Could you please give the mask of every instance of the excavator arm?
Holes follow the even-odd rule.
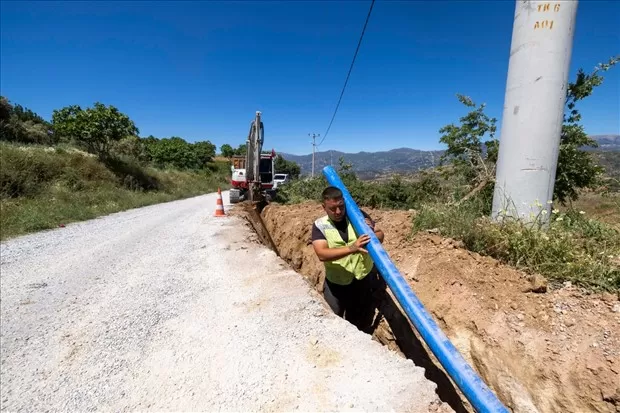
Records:
[[[254,204],[263,204],[274,197],[273,184],[274,162],[275,154],[273,149],[271,155],[262,154],[264,139],[264,126],[261,117],[261,112],[257,111],[254,120],[251,121],[250,128],[246,143],[246,150],[245,159],[239,159],[233,168],[231,182],[233,187],[229,193],[229,198],[231,203],[236,203],[242,200],[248,200]]]
[[[250,129],[247,141],[246,164],[246,176],[248,187],[249,200],[252,202],[256,202],[260,201],[261,194],[260,167],[260,161],[264,138],[264,127],[261,118],[261,112],[257,110],[255,118],[250,125]]]

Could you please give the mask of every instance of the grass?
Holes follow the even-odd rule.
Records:
[[[584,211],[588,216],[606,223],[620,230],[620,192],[609,192],[599,193],[594,191],[583,193],[578,200],[572,203],[572,208],[580,211]]]
[[[105,164],[91,156],[64,148],[22,147],[2,143],[0,147],[0,238],[4,240],[19,235],[57,227],[62,224],[88,219],[133,208],[195,196],[228,187],[229,164],[214,161],[206,170],[191,171],[161,170],[138,164],[129,159],[113,159]]]
[[[592,290],[620,291],[620,232],[610,225],[589,217],[581,211],[572,210],[552,213],[548,227],[543,229],[536,225],[510,221],[499,223],[493,222],[485,215],[481,214],[478,199],[457,207],[450,207],[439,205],[427,205],[420,209],[414,219],[414,232],[437,228],[442,235],[462,240],[469,250],[492,257],[526,272],[542,274],[550,280],[558,283],[568,281]]]

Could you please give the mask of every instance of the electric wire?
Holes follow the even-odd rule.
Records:
[[[334,112],[328,127],[320,143],[315,146],[320,146],[326,138],[330,130],[334,120],[337,113],[345,91],[353,68],[368,24],[373,8],[375,1],[376,0],[372,0],[361,34],[346,78],[339,98]]]

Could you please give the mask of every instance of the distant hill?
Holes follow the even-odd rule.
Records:
[[[609,177],[614,179],[620,183],[620,151],[598,151],[593,153],[597,161],[597,163],[605,169],[605,175]]]
[[[594,150],[601,151],[620,151],[620,135],[595,135],[589,137],[593,139],[599,144],[599,148],[594,148]]]
[[[429,168],[437,165],[443,151],[424,151],[407,148],[399,148],[388,151],[376,152],[347,153],[336,151],[316,152],[315,157],[315,175],[320,174],[323,167],[331,164],[336,168],[339,163],[339,158],[343,157],[345,162],[353,164],[353,169],[361,179],[371,179],[388,173],[407,173]],[[310,175],[312,168],[312,155],[294,155],[283,153],[282,155],[286,160],[293,161],[299,164],[303,175]]]
[[[361,179],[371,179],[393,173],[403,174],[410,173],[437,166],[443,151],[425,151],[408,148],[398,148],[389,151],[348,153],[336,151],[324,151],[315,153],[315,175],[320,175],[323,167],[331,164],[337,168],[340,156],[348,163],[353,164],[353,170]],[[599,152],[613,152],[620,151],[620,135],[597,135],[591,137],[599,143],[599,148],[583,148]],[[312,167],[312,155],[295,155],[283,153],[281,155],[287,160],[296,162],[300,165],[302,175],[310,175]]]

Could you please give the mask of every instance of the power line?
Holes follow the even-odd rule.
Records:
[[[315,148],[317,147],[316,142],[316,138],[317,136],[320,137],[320,134],[310,134],[309,132],[308,136],[312,137],[312,143],[313,147],[312,156],[312,175],[311,175],[314,179],[315,163]]]
[[[350,76],[357,56],[359,50],[368,24],[374,4],[375,0],[372,0],[368,14],[359,40],[357,46],[356,50],[347,75],[337,104],[335,110],[328,127],[321,141],[317,146],[320,146],[326,138],[330,130],[336,115],[343,96]]]

